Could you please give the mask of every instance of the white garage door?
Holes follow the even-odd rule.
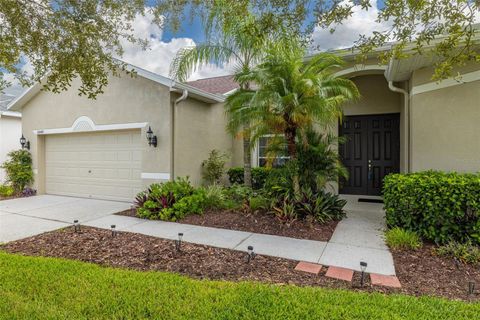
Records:
[[[51,194],[124,201],[132,201],[137,193],[141,190],[141,153],[140,130],[132,131],[104,132],[78,133],[46,136],[45,145],[46,179],[46,193]]]

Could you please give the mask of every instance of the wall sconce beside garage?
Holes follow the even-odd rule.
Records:
[[[23,134],[22,135],[20,139],[20,143],[23,150],[24,149],[30,150],[30,142],[25,138]]]
[[[146,134],[147,134],[147,139],[149,146],[157,147],[157,136],[153,134],[153,132],[150,126],[149,126],[148,130]]]

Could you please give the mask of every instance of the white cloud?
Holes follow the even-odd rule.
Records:
[[[163,30],[157,25],[152,23],[153,17],[150,13],[144,16],[137,16],[133,23],[134,31],[134,35],[139,38],[149,40],[149,45],[147,50],[143,50],[138,46],[126,41],[122,43],[124,49],[124,53],[121,59],[129,63],[164,76],[168,76],[171,62],[178,51],[182,48],[189,46],[195,46],[196,44],[192,38],[174,38],[167,42],[162,41]],[[193,73],[189,80],[193,80],[203,78],[229,74],[230,70],[227,66],[223,67],[219,67],[215,65],[207,65]]]
[[[389,25],[385,23],[381,23],[375,22],[379,12],[377,5],[377,0],[370,0],[372,7],[367,11],[357,7],[353,9],[353,14],[340,25],[337,26],[335,32],[332,34],[329,29],[324,29],[319,27],[315,27],[312,37],[314,47],[321,50],[338,49],[347,48],[353,46],[355,41],[359,39],[360,35],[371,35],[375,31],[383,31],[388,29]]]

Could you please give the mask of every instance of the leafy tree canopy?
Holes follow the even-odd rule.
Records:
[[[132,21],[139,14],[145,14],[146,10],[151,10],[155,18],[153,22],[162,25],[167,24],[174,30],[178,29],[186,18],[202,17],[208,36],[212,37],[222,31],[232,28],[231,23],[250,12],[256,15],[260,30],[275,33],[279,28],[304,37],[307,41],[314,27],[318,26],[334,30],[336,25],[344,21],[357,9],[370,10],[371,0],[124,0],[0,0],[0,91],[9,85],[5,74],[12,73],[24,86],[40,81],[46,73],[45,88],[54,92],[59,92],[69,87],[74,78],[81,78],[79,93],[92,98],[103,92],[110,72],[116,74],[126,66],[113,57],[122,55],[122,41],[134,42],[144,47],[147,41],[133,36]],[[480,61],[475,45],[479,35],[474,27],[475,17],[480,15],[480,0],[385,0],[378,16],[378,22],[387,22],[390,27],[386,32],[360,37],[356,45],[362,58],[379,46],[392,41],[397,43],[395,50],[381,54],[381,58],[385,60],[393,56],[403,57],[409,52],[423,52],[427,45],[433,45],[433,52],[442,59],[437,62],[435,78],[439,79],[451,76],[454,68],[472,60]],[[23,72],[21,66],[28,60],[33,69],[33,75]],[[411,40],[414,47],[407,48]]]

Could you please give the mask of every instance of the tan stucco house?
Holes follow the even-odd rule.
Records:
[[[95,100],[79,97],[75,87],[58,95],[42,91],[40,85],[34,86],[10,105],[10,111],[22,111],[23,133],[30,142],[34,165],[35,186],[40,194],[54,194],[131,201],[136,193],[151,183],[188,175],[194,183],[201,183],[201,163],[213,148],[231,153],[228,166],[242,166],[242,142],[232,137],[225,130],[226,121],[223,104],[226,95],[236,88],[230,77],[221,77],[196,81],[183,84],[133,66],[138,77],[112,77],[105,93]],[[371,195],[379,195],[383,177],[390,172],[410,172],[431,169],[468,172],[478,172],[480,167],[480,63],[473,63],[461,69],[462,79],[448,79],[438,83],[430,80],[433,72],[431,59],[421,56],[414,56],[408,59],[393,60],[387,65],[379,65],[377,60],[371,59],[360,65],[355,64],[354,54],[340,53],[348,63],[338,74],[352,79],[358,85],[362,98],[356,103],[345,106],[345,117],[337,132],[348,137],[348,141],[340,150],[351,177],[340,189],[340,193]],[[262,140],[252,156],[252,165],[262,165],[264,156]],[[157,146],[150,145],[146,135],[150,127],[157,139]]]

